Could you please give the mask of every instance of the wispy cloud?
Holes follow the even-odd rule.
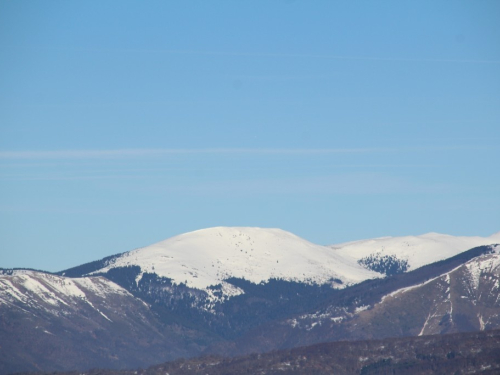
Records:
[[[421,151],[430,150],[446,150],[471,149],[475,146],[433,146],[429,147],[425,146],[421,147],[416,147],[408,147],[394,148],[390,147],[374,148],[271,148],[216,148],[194,149],[113,149],[91,150],[60,150],[38,151],[31,150],[25,151],[0,151],[0,160],[27,160],[82,159],[112,159],[146,157],[155,157],[173,155],[200,154],[225,154],[286,155],[303,155],[334,154],[370,153],[393,152]]]
[[[456,63],[479,64],[500,64],[500,60],[475,59],[429,58],[410,58],[386,56],[362,56],[342,55],[320,54],[288,53],[271,53],[225,51],[193,50],[146,49],[138,48],[131,49],[127,48],[73,48],[44,47],[44,49],[72,51],[81,52],[95,52],[118,51],[136,53],[160,53],[172,55],[190,55],[232,57],[270,58],[311,58],[337,60],[355,61],[406,62],[429,63]]]
[[[288,149],[270,148],[262,149],[240,148],[207,148],[205,149],[122,149],[100,150],[63,150],[41,151],[0,151],[0,159],[23,159],[27,160],[42,159],[93,159],[143,157],[190,154],[320,154],[343,153],[363,153],[380,151],[383,149],[371,148],[352,148],[318,149]]]
[[[231,56],[240,57],[259,57],[282,58],[314,58],[338,60],[357,61],[407,62],[441,63],[468,63],[491,64],[500,64],[500,60],[470,59],[457,59],[435,58],[408,58],[388,57],[366,56],[331,55],[325,54],[310,54],[288,53],[263,53],[241,52],[213,51],[179,50],[143,50],[141,51],[162,52],[172,54],[197,55]],[[142,50],[133,50],[138,52]]]
[[[37,164],[37,168],[30,173],[32,163],[24,164],[20,163],[15,166],[23,168],[28,165],[28,172],[21,173],[0,174],[0,181],[81,181],[104,180],[157,180],[175,174],[179,176],[187,173],[196,174],[199,178],[202,173],[210,174],[217,173],[233,174],[241,171],[241,167],[220,166],[188,167],[160,168],[134,168],[94,169],[79,171],[72,168],[70,172],[66,171],[44,173],[40,171],[39,167],[44,167],[43,163]],[[377,170],[391,170],[396,168],[413,169],[430,169],[441,168],[444,166],[435,163],[431,164],[340,164],[328,163],[319,165],[315,164],[306,166],[308,171],[313,171],[320,172],[336,170],[368,170],[372,171]],[[276,167],[265,165],[260,167],[250,166],[244,167],[245,171],[259,174],[268,172],[272,170],[276,170]],[[279,172],[284,174],[295,173],[301,170],[293,163],[286,163],[289,165],[279,166]],[[5,166],[0,164],[0,170]]]

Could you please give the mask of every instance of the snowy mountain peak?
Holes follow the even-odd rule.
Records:
[[[491,235],[489,238],[494,240],[500,242],[500,231],[498,232],[497,232]]]
[[[491,245],[500,242],[500,232],[489,237],[477,237],[455,236],[431,232],[421,235],[416,236],[386,237],[356,241],[329,246],[339,255],[343,257],[348,257],[358,262],[366,265],[374,260],[388,259],[405,263],[405,271],[415,269],[425,265],[451,257],[472,248],[484,245]]]
[[[252,244],[257,240],[260,246],[270,244],[279,243],[285,241],[296,241],[316,246],[309,242],[289,232],[276,228],[244,227],[212,227],[198,230],[182,234],[163,241],[157,244],[158,245],[165,243],[168,244],[177,241],[185,241],[191,243],[197,241],[209,241],[222,242],[218,240],[222,238],[225,245],[238,246],[245,244]],[[267,249],[272,251],[272,248]]]
[[[233,277],[242,278],[255,283],[265,282],[272,278],[322,284],[334,281],[342,286],[381,276],[375,272],[367,270],[351,259],[345,259],[327,247],[314,244],[286,231],[278,229],[243,227],[215,227],[182,234],[149,246],[122,254],[103,268],[93,273],[106,272],[115,267],[137,266],[141,267],[141,276],[145,272],[172,279],[177,284],[183,283],[192,288],[207,290],[209,286],[220,284],[225,285],[224,280]],[[241,293],[237,289],[231,293]]]

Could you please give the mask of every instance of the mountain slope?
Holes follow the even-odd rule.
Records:
[[[19,309],[28,308],[58,315],[62,312],[58,307],[65,307],[69,309],[73,306],[78,304],[85,303],[108,320],[107,316],[92,304],[87,295],[104,298],[114,295],[122,297],[133,297],[129,292],[110,281],[102,277],[69,279],[46,273],[32,271],[16,270],[0,276],[0,304],[15,307]]]
[[[217,227],[186,233],[146,247],[117,255],[61,272],[61,275],[79,276],[86,275],[101,275],[117,283],[138,297],[155,306],[162,317],[178,324],[201,330],[207,327],[215,334],[226,339],[234,338],[259,324],[284,317],[292,311],[299,312],[323,302],[335,288],[340,288],[382,275],[366,269],[352,260],[345,260],[326,247],[313,244],[288,232],[278,229]]]
[[[223,227],[216,227],[183,234],[143,248],[127,252],[111,258],[88,274],[105,274],[114,268],[140,266],[140,272],[135,281],[139,281],[144,273],[149,273],[170,279],[175,284],[183,284],[187,287],[202,290],[212,295],[210,286],[222,285],[222,293],[227,296],[238,295],[244,291],[225,282],[230,278],[241,278],[256,284],[267,281],[273,278],[315,284],[331,284],[336,287],[341,287],[375,277],[381,277],[377,273],[363,268],[355,261],[337,254],[326,247],[313,244],[288,232],[278,229]],[[64,274],[69,274],[72,270],[67,270]]]
[[[199,353],[202,347],[189,337],[195,336],[193,332],[173,326],[167,326],[161,323],[148,305],[132,296],[129,292],[103,277],[92,277],[72,279],[34,271],[14,271],[7,275],[0,275],[0,374],[22,371],[44,370],[42,371],[88,369],[89,367],[130,368],[156,363],[162,358],[166,360]],[[198,333],[200,342],[204,335]]]
[[[330,301],[336,305],[347,306],[349,311],[336,312],[336,319],[344,313],[352,314],[355,309],[376,303],[376,299],[399,288],[414,285],[429,277],[434,277],[481,254],[483,250],[471,251],[458,255],[449,261],[445,267],[432,266],[432,270],[413,273],[401,279],[392,280],[379,279],[383,274],[367,270],[349,253],[313,244],[287,232],[277,229],[218,227],[187,233],[147,247],[114,256],[63,272],[67,274],[100,274],[116,282],[140,298],[158,307],[163,317],[182,325],[197,329],[209,326],[211,331],[227,340],[234,340],[261,325],[276,320],[285,319],[291,315],[312,316]],[[401,239],[392,240],[391,251],[400,256],[413,255],[413,259],[424,263],[417,250],[425,249],[427,242],[433,244],[434,258],[442,258],[446,253],[457,254],[456,246],[462,248],[467,244],[479,242],[491,242],[491,239],[465,238],[437,235],[416,237],[416,243],[409,253],[407,245],[401,248]],[[346,288],[348,281],[354,286]]]
[[[147,247],[109,257],[64,271],[57,275],[34,271],[0,270],[0,373],[39,369],[47,371],[91,367],[136,367],[180,357],[190,357],[204,352],[232,355],[298,346],[332,340],[374,338],[488,329],[500,326],[499,287],[499,247],[483,246],[464,251],[450,258],[409,271],[387,276],[389,270],[366,270],[377,263],[359,264],[355,256],[338,250],[313,244],[287,232],[275,229],[221,227],[186,233]],[[413,267],[424,259],[415,249],[420,249],[429,238],[420,238],[419,246],[413,246],[412,252],[391,248],[394,254],[407,258]],[[436,259],[447,252],[455,254],[461,242],[441,241],[441,248],[434,248]]]
[[[429,233],[418,236],[386,237],[348,242],[329,246],[334,249],[336,254],[346,259],[350,259],[363,265],[369,269],[389,275],[409,271],[437,261],[449,258],[469,249],[480,246],[500,243],[500,232],[488,237],[477,237],[454,236],[436,233]]]
[[[500,373],[500,330],[493,331],[414,337],[396,338],[366,341],[348,341],[318,344],[309,346],[232,358],[213,356],[179,360],[152,366],[146,369],[140,369],[116,371],[101,369],[96,369],[86,372],[87,375],[228,375],[250,374],[271,375],[277,374],[318,375],[351,375],[355,374],[368,375],[391,375],[477,374],[492,375]],[[75,375],[75,371],[58,375]]]
[[[230,346],[215,345],[209,352],[240,354],[313,344],[326,341],[369,339],[402,336],[412,336],[493,329],[500,327],[500,245],[475,248],[450,259],[426,266],[409,273],[398,275],[382,280],[371,280],[337,292],[324,307],[258,327],[239,338]]]

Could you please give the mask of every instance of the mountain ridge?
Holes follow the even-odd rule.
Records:
[[[373,263],[393,260],[391,261],[402,263],[405,271],[409,271],[437,261],[449,258],[469,249],[480,246],[487,245],[492,245],[500,242],[500,232],[493,234],[488,237],[470,236],[454,236],[432,232],[415,236],[383,237],[347,242],[328,246],[341,256],[349,258],[368,267]]]
[[[353,257],[347,262],[334,249],[313,244],[290,233],[278,229],[217,227],[183,234],[143,248],[111,256],[54,274],[23,270],[0,270],[0,348],[0,359],[13,369],[25,369],[23,363],[49,370],[80,368],[87,362],[101,367],[142,366],[168,359],[211,353],[233,355],[306,345],[323,341],[439,333],[496,328],[500,326],[500,280],[500,247],[482,246],[465,251],[453,250],[454,256],[413,269],[405,268],[401,258],[375,258],[362,264]],[[221,276],[208,281],[219,283],[200,289],[177,276],[201,269],[199,264],[186,263],[191,259],[210,268],[209,276]],[[346,264],[362,275],[376,275],[353,284],[335,278]],[[261,269],[258,262],[250,263],[248,269],[255,278],[248,280],[245,273],[224,273],[247,263],[250,258],[268,260]],[[320,277],[310,278],[304,271],[301,278],[290,277],[306,266],[312,273],[319,264]],[[335,273],[325,275],[325,260],[316,254],[330,257]],[[111,285],[85,289],[81,294],[74,287],[88,285]],[[449,239],[454,236],[428,234],[424,237]],[[470,244],[470,237],[451,240]],[[68,354],[60,359],[54,355],[58,350]],[[123,292],[105,294],[105,288]],[[449,314],[450,299],[454,307],[453,315]],[[274,268],[286,276],[269,272]],[[436,309],[432,309],[432,300],[438,301]],[[4,366],[0,374],[8,373]],[[175,273],[168,273],[173,265]]]
[[[496,234],[489,237],[458,237],[431,232],[418,236],[382,237],[326,246],[318,245],[301,238],[292,233],[276,228],[240,227],[214,227],[181,234],[147,246],[111,256],[57,273],[61,275],[81,276],[95,274],[103,274],[115,267],[138,266],[142,269],[137,276],[137,283],[144,273],[154,273],[161,277],[169,278],[174,284],[181,284],[210,293],[209,287],[220,284],[224,287],[226,296],[237,295],[242,292],[227,284],[225,280],[232,277],[241,278],[257,283],[273,278],[320,284],[329,283],[335,287],[340,288],[369,279],[411,270],[433,262],[448,258],[474,247],[496,243]]]
[[[313,308],[307,312],[298,314],[264,324],[248,332],[231,344],[217,344],[206,353],[235,353],[239,355],[329,341],[382,338],[393,336],[419,334],[429,314],[439,323],[441,319],[446,319],[446,289],[441,286],[450,285],[446,275],[455,273],[452,281],[453,293],[468,289],[470,305],[462,305],[462,311],[457,309],[456,313],[462,317],[461,323],[453,328],[457,331],[469,331],[471,326],[480,328],[480,319],[474,314],[479,313],[484,316],[499,316],[492,319],[488,328],[500,327],[500,250],[500,245],[478,247],[457,255],[452,258],[434,263],[410,272],[380,279],[368,280],[349,288],[338,290],[318,308]],[[477,263],[491,264],[490,258],[496,264],[495,269],[482,274],[476,271],[473,279],[482,280],[474,285],[469,282],[467,265]],[[487,296],[487,292],[499,297],[497,300],[487,301],[483,311],[475,305]],[[443,333],[447,326],[435,325],[432,332],[430,323],[425,334]],[[432,300],[440,300],[443,307],[439,314],[432,310]],[[417,310],[414,304],[424,297],[431,303]],[[384,309],[390,304],[394,305],[399,300],[395,309]],[[400,299],[401,295],[412,299]]]
[[[131,266],[140,266],[141,272],[137,277],[137,282],[144,273],[154,273],[161,277],[166,277],[178,284],[182,283],[188,287],[209,291],[210,286],[221,284],[226,288],[226,292],[236,294],[241,292],[229,286],[225,280],[232,277],[243,278],[254,283],[265,282],[271,278],[319,284],[331,284],[338,288],[370,278],[380,277],[380,274],[365,268],[350,259],[338,256],[326,247],[314,244],[291,233],[280,229],[272,228],[226,227],[214,227],[182,234],[151,245],[114,256],[102,264],[103,267],[92,271],[87,275],[107,273],[112,268]]]

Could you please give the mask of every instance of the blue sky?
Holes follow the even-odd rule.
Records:
[[[213,226],[254,226],[283,228],[316,243],[329,244],[370,237],[418,234],[432,231],[458,235],[489,235],[500,230],[500,3],[496,1],[251,1],[100,1],[19,1],[0,1],[0,267],[30,267],[55,271],[156,242],[180,233]]]

